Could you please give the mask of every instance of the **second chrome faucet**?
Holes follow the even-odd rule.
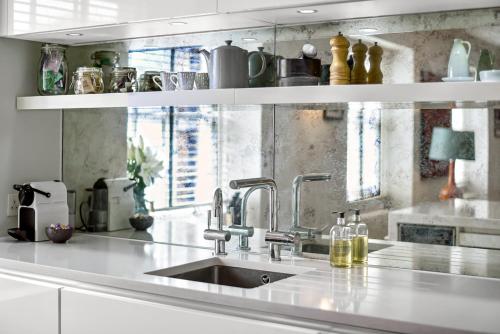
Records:
[[[269,228],[265,235],[265,240],[269,245],[269,255],[271,260],[276,261],[281,261],[281,247],[285,245],[297,246],[300,242],[300,237],[298,234],[290,232],[283,232],[278,230],[278,217],[277,213],[278,207],[278,192],[276,184],[274,180],[266,178],[253,178],[251,179],[246,179],[234,180],[230,182],[230,188],[235,189],[250,188],[245,196],[247,201],[251,193],[258,189],[263,189],[268,191],[269,195]],[[242,221],[245,219],[246,212],[242,210]],[[246,200],[242,204],[242,209],[244,203],[246,208]]]

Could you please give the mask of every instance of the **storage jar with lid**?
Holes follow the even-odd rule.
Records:
[[[118,67],[113,69],[111,73],[110,87],[109,90],[112,93],[121,93],[136,92],[138,89],[138,85],[136,77],[137,75],[136,69],[131,67]]]
[[[107,92],[110,84],[110,79],[113,68],[119,67],[120,55],[119,53],[114,51],[108,50],[95,51],[95,52],[91,54],[91,58],[93,62],[93,67],[97,67],[103,69],[103,77],[105,92]]]
[[[79,67],[73,75],[73,80],[72,84],[74,88],[74,93],[78,95],[79,94],[88,94],[103,93],[104,91],[103,74],[102,69],[94,67]]]
[[[37,83],[39,95],[63,95],[68,93],[68,67],[65,53],[66,49],[64,46],[55,44],[44,44],[41,49],[41,55],[39,65],[38,78]]]

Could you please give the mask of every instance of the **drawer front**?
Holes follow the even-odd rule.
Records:
[[[452,246],[456,245],[456,227],[436,226],[402,223],[398,223],[398,241],[402,241],[418,243],[445,245]]]
[[[459,244],[460,246],[480,248],[495,249],[500,249],[500,235],[494,234],[469,233],[461,232],[459,238]]]
[[[59,287],[48,284],[44,284],[29,280],[8,275],[0,274],[0,334],[59,334]]]
[[[158,334],[172,333],[179,334],[190,334],[194,333],[213,334],[235,333],[242,334],[319,334],[319,331],[225,315],[195,310],[123,297],[77,289],[63,289],[61,296],[61,334],[117,333],[124,334],[135,334],[139,333]]]

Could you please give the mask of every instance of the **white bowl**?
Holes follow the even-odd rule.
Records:
[[[486,71],[481,71],[479,74],[481,83],[482,82],[500,82],[500,70],[488,70]]]

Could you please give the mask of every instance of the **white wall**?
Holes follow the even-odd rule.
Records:
[[[0,38],[0,71],[1,75],[0,86],[1,97],[0,102],[0,235],[5,235],[8,227],[15,227],[18,218],[6,218],[7,194],[16,192],[12,189],[12,184],[33,181],[60,179],[61,159],[61,111],[40,111],[20,112],[16,111],[16,96],[27,95],[34,95],[36,91],[36,78],[38,58],[40,53],[40,44]]]

